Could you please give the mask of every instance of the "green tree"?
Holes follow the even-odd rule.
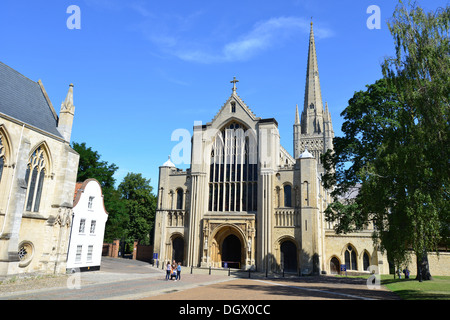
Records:
[[[413,232],[412,246],[417,256],[419,270],[422,269],[421,277],[429,279],[429,273],[427,261],[427,252],[431,250],[437,250],[438,241],[442,240],[444,245],[448,245],[449,228],[450,224],[449,205],[449,181],[450,177],[449,154],[450,76],[450,40],[449,36],[450,14],[450,7],[439,8],[434,12],[426,12],[414,3],[405,5],[400,1],[391,20],[388,24],[389,29],[395,40],[395,57],[386,59],[383,65],[383,74],[389,80],[389,84],[399,91],[399,98],[409,109],[411,126],[410,135],[416,146],[420,146],[417,158],[420,162],[417,167],[413,168],[417,182],[415,187],[408,190],[408,194],[413,195],[414,207],[411,213]]]
[[[85,142],[80,143],[72,142],[72,148],[80,154],[79,167],[77,177],[77,181],[81,182],[87,180],[85,179],[93,178],[97,179],[103,188],[114,188],[115,180],[114,175],[118,168],[114,163],[110,164],[106,161],[101,161],[99,152],[92,150],[92,147],[87,147]]]
[[[153,227],[156,210],[156,196],[152,194],[152,188],[150,184],[150,179],[146,179],[139,173],[128,173],[118,187],[118,189],[125,204],[125,207],[129,217],[129,222],[127,228],[127,240],[130,241],[137,240],[143,244],[149,244],[151,231]]]
[[[430,279],[427,261],[427,251],[438,251],[438,244],[444,240],[448,244],[449,216],[449,179],[450,175],[448,163],[449,103],[450,78],[449,41],[448,34],[450,11],[449,7],[425,14],[421,8],[414,5],[405,6],[400,0],[389,27],[395,41],[396,56],[385,60],[382,67],[385,78],[368,87],[367,92],[357,92],[341,115],[346,119],[342,127],[345,136],[334,140],[334,154],[328,152],[323,158],[327,171],[324,184],[329,187],[336,185],[334,192],[335,201],[325,210],[328,220],[340,220],[336,232],[349,232],[360,228],[368,221],[373,221],[376,227],[374,238],[396,263],[404,261],[410,248],[416,252],[419,278]],[[350,189],[359,185],[359,195],[350,203],[342,200]]]
[[[81,143],[73,142],[71,147],[80,154],[79,167],[77,177],[77,181],[82,182],[90,178],[96,179],[101,184],[104,200],[104,204],[108,214],[108,219],[105,228],[104,242],[111,242],[115,239],[122,239],[126,234],[126,228],[129,220],[126,214],[125,206],[121,199],[120,194],[115,188],[115,181],[114,174],[118,168],[114,163],[110,164],[106,161],[101,160],[101,155],[90,147],[87,147],[85,142]]]

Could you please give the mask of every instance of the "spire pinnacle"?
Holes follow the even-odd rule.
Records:
[[[304,106],[302,114],[302,124],[305,128],[302,127],[302,132],[311,134],[315,132],[317,128],[313,119],[316,114],[320,116],[323,112],[323,107],[320,84],[319,74],[313,26],[312,20],[310,26],[311,24],[309,43],[306,78],[304,102]],[[304,117],[306,117],[304,122]]]
[[[298,105],[297,103],[296,105],[296,111],[295,120],[295,124],[300,124],[299,116]]]
[[[72,83],[69,85],[69,89],[65,99],[62,103],[61,106],[61,111],[65,111],[69,112],[73,114],[74,112],[73,97],[73,89],[74,85]]]

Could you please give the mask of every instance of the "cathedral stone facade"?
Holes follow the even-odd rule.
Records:
[[[220,268],[227,267],[275,272],[283,271],[304,274],[339,273],[343,264],[348,271],[365,272],[369,266],[376,266],[381,273],[388,273],[387,258],[373,245],[370,226],[361,232],[344,235],[336,235],[332,225],[324,220],[324,211],[331,200],[330,191],[323,188],[321,178],[324,171],[319,159],[321,154],[333,148],[332,141],[334,134],[328,104],[323,105],[321,93],[313,27],[311,22],[304,103],[301,115],[296,107],[293,129],[293,157],[281,146],[277,120],[273,118],[263,119],[255,115],[237,94],[236,85],[238,80],[234,79],[231,95],[210,123],[194,126],[190,168],[184,171],[176,168],[170,159],[160,167],[154,249],[160,261],[177,261],[187,266]]]
[[[65,273],[68,242],[79,156],[70,146],[70,139],[74,114],[73,95],[73,88],[72,84],[63,103],[58,117],[41,81],[35,82],[0,62],[0,243],[0,277],[24,273]]]

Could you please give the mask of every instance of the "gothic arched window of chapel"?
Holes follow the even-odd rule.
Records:
[[[38,212],[39,210],[42,193],[46,171],[46,162],[45,151],[42,145],[35,149],[35,150],[30,157],[27,168],[25,178],[28,188],[27,187],[26,204],[26,211]]]

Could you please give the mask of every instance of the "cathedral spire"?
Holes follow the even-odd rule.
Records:
[[[307,67],[304,102],[304,106],[302,114],[302,133],[314,134],[318,132],[315,122],[316,117],[321,116],[323,112],[323,107],[320,84],[319,74],[313,26],[312,20],[311,23]]]

